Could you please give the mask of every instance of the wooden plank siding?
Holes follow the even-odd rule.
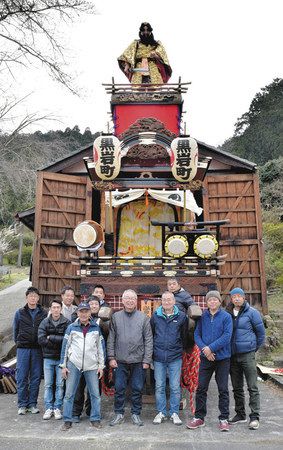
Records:
[[[91,218],[92,196],[92,186],[88,177],[67,175],[42,171],[38,172],[35,217],[35,246],[33,260],[33,265],[32,282],[34,286],[38,287],[40,291],[42,304],[48,305],[51,297],[60,295],[60,292],[64,285],[71,285],[75,290],[77,296],[80,292],[80,277],[77,276],[77,266],[72,264],[70,254],[78,254],[77,250],[72,238],[73,230],[78,223]]]
[[[243,288],[251,304],[256,304],[262,308],[263,312],[267,313],[266,285],[265,281],[264,260],[259,192],[258,176],[256,172],[248,174],[208,175],[205,180],[203,200],[204,208],[204,220],[215,220],[230,219],[230,224],[223,227],[221,232],[220,253],[227,254],[226,263],[221,269],[221,273],[218,279],[219,289],[228,301],[228,293],[233,287],[238,286]]]

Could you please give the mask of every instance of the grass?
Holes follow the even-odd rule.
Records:
[[[28,267],[24,267],[18,268],[14,266],[9,266],[11,273],[6,275],[0,276],[0,290],[2,290],[24,279],[28,278],[30,268]]]
[[[268,294],[267,300],[268,304],[268,308],[271,316],[273,312],[274,313],[277,314],[275,313],[283,312],[283,291],[282,289],[278,289],[272,293]]]

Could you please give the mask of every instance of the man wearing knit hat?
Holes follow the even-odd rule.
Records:
[[[198,386],[196,394],[196,404],[195,417],[186,425],[190,429],[195,429],[205,425],[204,420],[206,413],[207,392],[211,378],[214,372],[219,394],[219,408],[220,412],[219,419],[219,427],[220,431],[229,431],[228,416],[229,418],[229,399],[228,382],[230,363],[231,350],[230,345],[232,334],[232,320],[230,315],[221,308],[221,297],[219,291],[211,291],[206,294],[206,300],[208,309],[204,312],[197,324],[194,336],[197,345],[201,351],[201,360],[200,364]]]
[[[260,398],[257,383],[257,371],[255,357],[255,353],[265,341],[265,332],[263,322],[259,312],[254,308],[249,305],[245,298],[245,292],[240,288],[237,287],[230,291],[231,298],[231,302],[227,307],[227,311],[231,314],[233,321],[232,352],[230,372],[235,402],[235,409],[236,415],[228,421],[233,424],[246,422],[244,386],[244,377],[245,377],[249,393],[249,404],[251,409],[249,427],[252,431],[259,428]]]

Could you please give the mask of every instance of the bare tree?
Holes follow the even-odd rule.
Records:
[[[29,66],[36,61],[47,68],[52,77],[65,86],[73,92],[72,79],[65,69],[64,48],[59,30],[62,23],[71,22],[74,18],[82,13],[94,13],[95,9],[93,3],[86,0],[1,0],[0,5],[0,71],[13,75],[14,66],[18,64],[25,66]]]

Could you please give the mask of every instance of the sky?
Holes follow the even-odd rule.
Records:
[[[23,107],[26,112],[37,111],[40,115],[52,113],[56,120],[44,122],[35,126],[43,132],[52,129],[62,129],[78,125],[82,132],[87,126],[93,131],[106,131],[110,108],[109,104],[110,98],[105,92],[102,83],[111,83],[112,75],[117,83],[126,83],[127,79],[118,67],[117,58],[138,34],[140,23],[146,21],[151,23],[155,39],[160,40],[166,49],[173,72],[170,82],[177,82],[180,75],[183,82],[192,82],[184,99],[184,114],[183,119],[186,123],[186,130],[192,137],[211,145],[217,146],[233,135],[235,120],[247,111],[255,94],[277,77],[282,77],[282,30],[283,2],[278,0],[182,0],[171,2],[156,0],[129,1],[125,0],[93,0],[97,10],[97,15],[83,17],[79,22],[59,28],[68,51],[69,70],[75,77],[80,90],[80,97],[76,97],[50,79],[44,71],[35,68],[18,74],[14,92],[24,94],[31,93]]]

